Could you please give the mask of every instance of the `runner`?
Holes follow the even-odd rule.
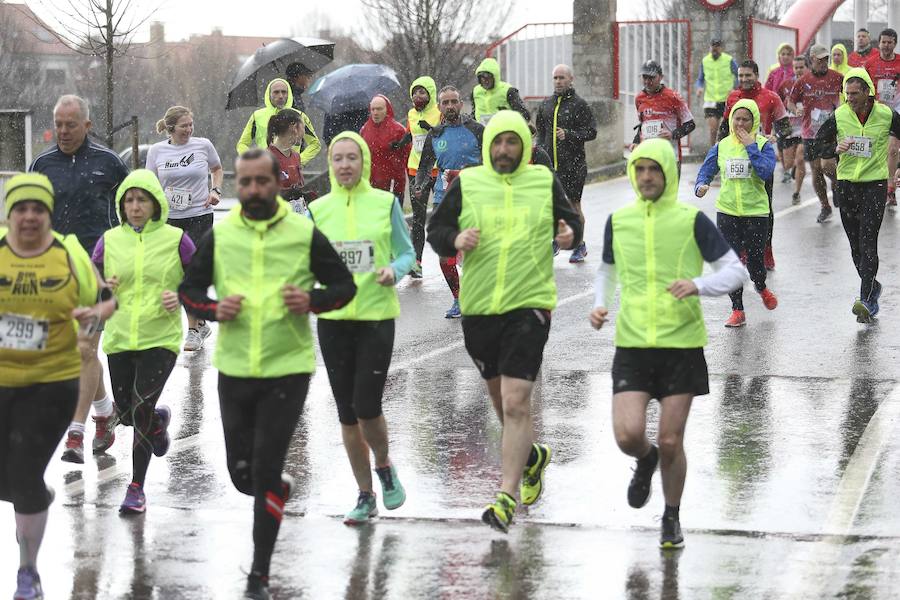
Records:
[[[817,133],[817,140],[822,143],[837,144],[837,152],[840,156],[837,169],[840,216],[850,245],[853,261],[861,280],[859,297],[853,304],[852,311],[857,317],[857,322],[868,323],[879,311],[879,301],[883,286],[876,279],[879,264],[878,237],[885,209],[883,200],[889,177],[886,160],[890,136],[892,142],[900,138],[900,115],[881,102],[875,100],[875,85],[864,68],[853,68],[848,71],[843,84],[848,103],[838,108]]]
[[[697,97],[704,100],[704,115],[706,119],[709,131],[709,143],[712,147],[716,142],[717,134],[721,120],[724,114],[725,102],[731,90],[737,87],[737,64],[729,54],[723,52],[721,39],[713,39],[710,44],[710,52],[702,60],[696,85]]]
[[[751,278],[766,308],[773,311],[777,306],[777,297],[766,285],[766,268],[764,262],[768,224],[771,212],[769,196],[767,188],[776,164],[775,152],[771,141],[760,134],[760,114],[755,101],[743,98],[735,104],[730,115],[730,134],[709,151],[697,177],[694,195],[702,198],[708,191],[709,185],[718,172],[722,175],[722,187],[716,201],[717,225],[723,236],[738,255],[745,255]],[[725,323],[725,327],[742,327],[746,322],[743,301],[743,286],[731,292],[732,313]]]
[[[556,304],[552,249],[546,242],[551,231],[563,249],[578,244],[582,233],[580,219],[566,197],[565,191],[552,172],[541,166],[529,165],[532,144],[530,132],[523,118],[513,111],[503,111],[491,119],[485,131],[481,166],[465,169],[450,185],[440,205],[433,214],[428,226],[429,242],[440,256],[451,257],[462,251],[465,257],[460,296],[465,344],[484,381],[502,428],[502,484],[494,502],[487,506],[481,519],[496,529],[507,533],[517,506],[515,495],[521,479],[520,498],[524,505],[536,503],[543,490],[543,473],[552,456],[549,445],[535,443],[530,404],[531,393],[538,374],[550,326],[550,312]]]
[[[800,204],[800,193],[806,172],[802,140],[802,118],[788,111],[789,122],[791,126],[791,131],[790,135],[778,139],[777,143],[782,155],[782,162],[784,173],[781,183],[787,183],[793,180],[792,205]],[[808,72],[808,60],[805,55],[795,57],[793,66],[794,78],[783,81],[778,90],[779,96],[787,108],[789,101],[790,95],[797,80]]]
[[[878,100],[896,111],[900,108],[900,90],[898,90],[898,79],[900,79],[900,57],[894,52],[897,42],[897,32],[893,29],[884,29],[879,36],[879,51],[871,55],[864,66],[876,87],[876,95]],[[888,157],[888,171],[892,174],[896,171],[898,164],[898,143],[897,138],[890,140],[890,147]],[[887,184],[887,206],[893,210],[897,205],[894,179],[889,177]]]
[[[409,192],[414,190],[418,169],[428,132],[433,127],[440,123],[441,113],[437,106],[437,89],[434,80],[426,75],[415,79],[410,87],[410,98],[414,105],[408,112],[407,133],[400,142],[395,142],[396,148],[400,148],[412,141],[412,147],[407,161]],[[425,229],[428,200],[431,189],[423,189],[418,196],[411,193],[410,197],[413,214],[411,226],[411,235],[416,257],[416,262],[409,276],[414,279],[422,279],[422,256],[425,240]],[[437,175],[436,168],[430,173],[433,180]]]
[[[310,206],[312,217],[320,231],[335,245],[353,275],[357,290],[356,298],[345,307],[320,315],[317,322],[318,339],[337,407],[343,442],[359,491],[356,505],[345,517],[345,524],[363,524],[378,513],[371,472],[369,450],[374,454],[375,471],[380,481],[384,506],[389,510],[398,509],[405,501],[406,495],[390,457],[387,427],[382,411],[383,394],[393,349],[395,321],[401,310],[395,284],[412,269],[415,256],[402,210],[392,193],[370,187],[371,156],[365,141],[356,134],[344,131],[335,138],[329,148],[329,172],[332,190]]]
[[[7,282],[0,286],[0,416],[0,499],[13,505],[19,551],[16,599],[41,599],[43,595],[36,562],[54,493],[45,483],[43,477],[47,465],[67,426],[78,401],[81,360],[76,339],[88,335],[101,319],[110,317],[115,309],[115,300],[110,298],[95,305],[98,294],[98,279],[83,248],[74,236],[62,236],[51,229],[51,216],[54,211],[54,193],[50,180],[42,174],[17,174],[6,181],[5,209],[9,227],[0,229],[0,280]],[[73,317],[81,321],[81,329],[75,325]]]
[[[235,164],[239,204],[201,242],[178,291],[183,304],[200,318],[221,322],[213,363],[220,372],[218,385],[228,467],[234,485],[240,492],[254,497],[254,558],[244,598],[267,600],[270,561],[284,509],[293,488],[293,478],[282,473],[286,453],[302,410],[316,359],[307,315],[341,308],[351,300],[355,292],[352,276],[324,235],[315,229],[311,221],[291,211],[286,202],[278,198],[278,164],[269,153],[259,147],[245,152]],[[215,286],[218,301],[208,297],[208,287]],[[316,280],[326,287],[315,288]]]
[[[291,204],[293,211],[305,215],[306,207],[302,190],[304,183],[300,155],[294,148],[302,138],[303,124],[300,114],[295,110],[289,110],[285,109],[278,112],[269,120],[267,138],[268,150],[279,163],[279,190],[280,196]]]
[[[613,426],[616,443],[624,453],[638,460],[627,494],[629,506],[641,509],[649,500],[652,476],[659,461],[665,499],[660,542],[662,548],[683,547],[679,512],[687,465],[683,443],[686,424],[693,397],[708,394],[708,377],[703,348],[708,340],[698,296],[718,296],[742,286],[747,273],[714,224],[696,207],[679,202],[675,157],[669,144],[656,138],[640,144],[628,159],[628,171],[638,201],[614,212],[606,222],[603,261],[597,275],[594,307],[589,316],[592,327],[599,329],[606,323],[619,278],[622,286],[615,336],[616,353],[613,362]],[[646,437],[646,408],[653,397],[661,403],[656,447]],[[702,277],[704,260],[712,265],[716,272]]]
[[[665,86],[662,82],[662,69],[656,61],[648,60],[643,64],[641,76],[644,85],[642,91],[635,97],[635,105],[638,115],[639,123],[632,144],[632,151],[642,140],[657,137],[671,141],[678,159],[677,168],[680,177],[682,155],[680,139],[690,134],[695,128],[693,116],[684,99],[674,90]]]
[[[848,64],[852,67],[864,67],[866,61],[872,56],[873,52],[877,54],[877,52],[871,43],[870,32],[864,28],[860,28],[856,34],[856,48],[854,52],[850,53],[848,60]]]
[[[117,198],[122,225],[106,232],[96,245],[92,259],[97,268],[119,299],[119,310],[108,323],[105,332],[103,349],[107,356],[111,383],[120,421],[134,428],[132,457],[133,474],[119,511],[124,514],[142,514],[146,509],[144,483],[151,456],[165,456],[170,442],[167,430],[172,414],[168,406],[156,406],[175,363],[180,347],[182,328],[177,288],[196,248],[188,232],[166,223],[169,212],[169,201],[153,171],[139,169],[129,175],[118,189]]]
[[[787,43],[783,43],[778,46],[776,53],[777,62],[770,66],[764,88],[776,92],[783,82],[794,78],[793,64],[795,57],[795,52],[793,46]]]
[[[167,223],[185,231],[195,245],[212,228],[214,207],[221,201],[224,172],[217,151],[207,138],[193,136],[194,122],[190,109],[179,105],[168,108],[165,115],[156,125],[157,132],[168,135],[170,139],[153,144],[147,153],[146,168],[156,175],[165,192],[171,216]],[[200,350],[205,340],[211,333],[210,326],[188,313],[188,329],[183,348],[187,352]],[[211,189],[208,183],[211,178],[212,184]]]
[[[264,107],[253,112],[248,121],[236,146],[238,156],[254,145],[259,148],[267,148],[268,120],[281,109],[293,107],[293,93],[287,81],[283,79],[276,79],[269,82],[265,92]],[[301,156],[301,166],[305,166],[318,155],[321,149],[321,143],[315,132],[311,121],[305,112],[299,111],[304,124],[303,146],[299,145],[293,147]]]
[[[757,63],[751,60],[744,60],[738,69],[739,87],[730,94],[726,102],[725,119],[720,130],[720,139],[729,135],[729,117],[733,106],[741,99],[752,99],[759,110],[761,122],[759,131],[774,145],[778,139],[787,137],[792,133],[788,114],[781,99],[778,94],[761,86],[758,80],[759,72]],[[774,168],[771,176],[765,183],[769,208],[768,228],[765,247],[764,264],[766,270],[774,270],[775,264],[772,242],[774,227],[773,192]]]
[[[28,170],[46,175],[54,186],[55,199],[52,221],[56,231],[62,234],[74,234],[90,257],[96,242],[106,230],[118,224],[115,205],[115,194],[118,186],[128,173],[128,169],[114,152],[90,140],[88,134],[92,125],[87,101],[77,96],[65,95],[59,98],[53,110],[56,145],[35,158]],[[116,410],[103,384],[103,367],[97,355],[102,328],[102,322],[90,336],[81,336],[78,344],[82,365],[79,381],[79,400],[69,428],[61,460],[79,464],[84,464],[83,441],[87,416],[93,404],[94,411],[95,435],[92,442],[93,454],[102,454],[115,442]]]
[[[568,198],[579,215],[583,231],[585,223],[584,213],[581,206],[583,190],[587,175],[587,165],[584,145],[597,137],[596,119],[590,105],[577,94],[573,86],[575,76],[568,65],[560,64],[553,69],[554,94],[541,103],[535,120],[539,143],[553,159],[554,170]],[[569,258],[570,263],[583,263],[588,252],[586,244],[580,235],[581,243],[575,246]],[[559,249],[554,245],[554,253]]]
[[[371,99],[369,119],[359,132],[369,147],[371,155],[371,174],[370,183],[372,187],[393,193],[402,208],[406,186],[406,166],[408,158],[409,146],[394,148],[393,143],[403,139],[406,129],[396,121],[393,105],[386,96],[379,94]]]
[[[846,48],[843,44],[837,43],[831,49],[831,60],[829,64],[829,68],[838,72],[842,75],[846,75],[847,71],[851,68],[848,62],[848,54]]]
[[[476,75],[478,82],[475,86],[470,98],[472,108],[471,117],[483,126],[496,114],[502,110],[514,110],[520,113],[526,121],[530,121],[530,114],[520,97],[518,89],[501,80],[500,66],[496,59],[488,57],[484,59],[476,69]]]
[[[482,148],[483,126],[466,115],[461,114],[462,105],[460,92],[454,86],[445,86],[438,94],[442,123],[431,130],[426,138],[419,169],[415,184],[414,193],[418,195],[426,193],[428,189],[434,189],[433,203],[435,211],[439,206],[450,183],[464,168],[481,164]],[[456,257],[448,257],[439,256],[440,267],[453,297],[453,304],[445,314],[445,318],[458,318],[462,316],[459,305],[459,290],[460,284]],[[428,175],[434,164],[438,169],[438,177],[434,181]]]
[[[810,50],[811,70],[797,80],[789,97],[787,110],[802,118],[802,134],[805,158],[811,166],[813,187],[820,201],[821,210],[817,218],[817,223],[824,223],[832,217],[832,209],[829,203],[825,176],[832,180],[832,189],[836,183],[835,176],[836,157],[833,146],[824,145],[817,142],[815,138],[820,127],[841,103],[843,77],[838,73],[826,67],[830,54],[828,48],[816,43]]]
[[[306,110],[302,95],[307,89],[311,82],[314,72],[301,63],[290,63],[285,70],[285,78],[289,83],[292,95],[292,102],[291,107],[305,114]]]

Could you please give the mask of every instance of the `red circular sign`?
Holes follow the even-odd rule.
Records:
[[[724,11],[736,2],[738,0],[698,0],[704,7],[711,11]]]

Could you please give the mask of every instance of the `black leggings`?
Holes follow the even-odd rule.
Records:
[[[373,321],[354,321],[319,319],[317,323],[319,343],[337,406],[339,421],[344,425],[355,425],[358,418],[373,419],[381,416],[383,392],[392,356],[395,330],[395,320]]]
[[[274,378],[236,378],[220,373],[218,387],[228,469],[233,483],[240,492],[254,497],[254,520],[253,531],[254,553],[252,570],[262,575],[268,575],[271,558],[283,514],[285,492],[281,477],[288,448],[303,408],[310,381],[310,374],[297,374]]]
[[[758,292],[766,288],[766,270],[764,264],[764,256],[769,217],[738,217],[717,212],[717,225],[724,238],[739,255],[745,250],[747,257],[747,267],[751,278]],[[729,295],[734,310],[744,310],[742,299],[743,295],[743,286]]]
[[[123,424],[134,428],[132,457],[133,461],[133,482],[143,486],[153,450],[152,436],[160,427],[158,415],[154,410],[169,376],[176,362],[177,355],[168,349],[153,348],[144,350],[120,352],[107,355],[111,384],[119,418]]]
[[[411,237],[417,260],[421,263],[425,240],[425,227],[427,215],[427,207],[430,194],[434,184],[433,180],[429,179],[422,191],[420,199],[416,200],[416,195],[413,193],[415,189],[415,176],[409,176],[409,190],[411,205],[413,213],[411,228]]]
[[[766,246],[770,247],[772,246],[772,242],[774,226],[773,192],[774,180],[774,174],[773,177],[765,181],[765,188],[768,196],[769,216],[767,234],[767,241]]]
[[[878,246],[878,238],[885,210],[885,198],[887,191],[887,180],[858,183],[839,180],[835,189],[842,223],[849,242],[853,261],[861,280],[860,287],[860,298],[869,301],[876,286],[876,277],[879,265]]]
[[[49,506],[49,496],[43,476],[54,451],[72,419],[77,404],[79,378],[57,382],[31,385],[26,387],[0,387],[0,500],[13,503],[15,512],[21,514],[34,514],[42,512]]]

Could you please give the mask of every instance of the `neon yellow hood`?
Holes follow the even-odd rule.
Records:
[[[160,208],[160,219],[150,219],[143,228],[147,231],[160,227],[167,222],[169,211],[168,201],[157,177],[153,172],[147,169],[137,169],[130,173],[119,186],[116,195],[116,202],[120,215],[120,220],[123,225],[127,224],[123,203],[124,195],[129,189],[138,188],[147,192],[156,202]]]
[[[843,88],[844,93],[846,94],[847,84],[850,79],[855,78],[863,79],[868,86],[870,98],[876,96],[875,87],[871,78],[866,69],[858,67],[848,69],[844,75]]]
[[[409,89],[409,94],[410,100],[412,100],[413,90],[417,87],[422,87],[429,93],[429,101],[425,108],[420,112],[426,112],[430,109],[437,106],[437,87],[434,79],[429,76],[421,76],[413,81]]]
[[[331,193],[340,192],[349,194],[358,191],[367,191],[372,188],[370,184],[371,164],[371,152],[365,140],[359,134],[349,131],[344,131],[335,136],[330,144],[328,152],[329,176],[331,187]],[[362,173],[359,182],[352,188],[348,190],[338,183],[332,163],[332,151],[336,143],[344,138],[352,141],[358,145],[361,151],[362,159]]]
[[[490,151],[493,140],[500,134],[506,132],[516,133],[522,141],[523,147],[523,154],[513,174],[517,173],[525,169],[532,159],[532,135],[525,120],[518,112],[510,110],[503,110],[494,115],[484,130],[482,148],[482,160],[484,165],[492,166]]]
[[[749,110],[753,117],[753,123],[751,128],[750,135],[755,137],[758,134],[761,120],[758,106],[754,100],[745,98],[738,101],[732,108],[729,117],[729,128],[734,136],[734,130],[733,119],[737,110],[743,108]]]
[[[839,66],[835,66],[831,57],[829,57],[829,68],[837,71],[842,74],[846,74],[850,67],[848,63],[848,53],[846,48],[843,44],[837,43],[831,49],[830,53],[832,56],[835,51],[839,51],[843,57],[843,63]]]
[[[655,202],[642,196],[637,183],[635,167],[636,161],[643,158],[656,162],[662,168],[665,179],[665,189],[661,196],[655,203],[661,205],[671,205],[676,203],[678,192],[678,179],[675,152],[671,144],[668,140],[660,138],[653,138],[641,142],[631,154],[628,160],[627,171],[634,190],[637,195],[637,203]]]
[[[285,79],[277,78],[269,82],[266,88],[264,100],[266,108],[274,110],[280,110],[272,104],[271,97],[271,88],[274,83],[279,82],[284,83],[287,87],[287,99],[284,106],[281,108],[289,108],[293,106],[293,98],[292,89],[289,83]]]
[[[499,84],[501,80],[500,66],[497,60],[489,57],[484,59],[475,70],[476,78],[479,73],[486,72],[493,76],[495,85]]]

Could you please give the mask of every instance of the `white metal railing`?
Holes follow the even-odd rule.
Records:
[[[572,23],[538,23],[526,25],[492,45],[487,49],[487,55],[495,57],[500,65],[502,77],[518,89],[523,99],[539,99],[550,95],[553,89],[552,68],[558,64],[572,64]]]

